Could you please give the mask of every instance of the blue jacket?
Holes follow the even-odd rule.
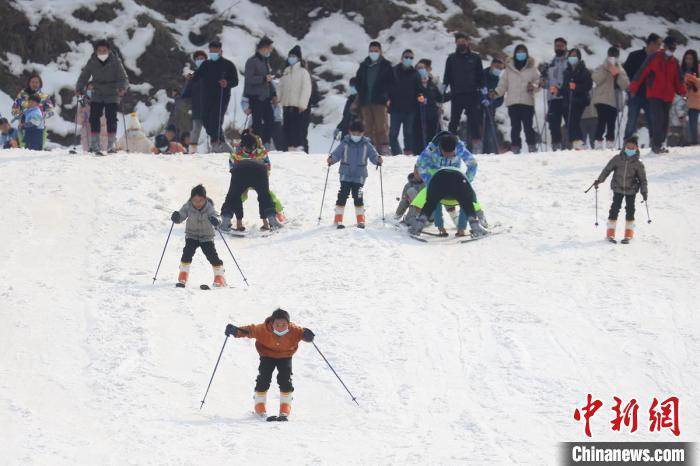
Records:
[[[4,133],[0,132],[0,149],[5,149],[10,148],[10,143],[13,139],[19,144],[19,135],[17,129],[11,127],[8,133]]]
[[[368,158],[373,164],[378,165],[378,153],[367,137],[363,137],[358,143],[351,141],[350,135],[346,135],[336,149],[331,154],[331,164],[341,161],[339,172],[341,181],[359,183],[363,185],[368,175],[367,164]]]
[[[477,169],[477,164],[476,160],[466,147],[462,141],[459,141],[456,147],[456,153],[454,157],[444,157],[441,152],[436,142],[431,142],[420,155],[416,164],[418,172],[427,186],[431,178],[438,170],[447,168],[460,171],[462,161],[466,166],[466,178],[471,183],[476,175]]]
[[[43,113],[39,107],[33,107],[26,110],[23,115],[23,119],[25,127],[34,127],[40,129],[45,129],[44,122]]]

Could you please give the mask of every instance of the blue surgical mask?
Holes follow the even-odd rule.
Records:
[[[264,58],[269,58],[271,54],[271,51],[266,52],[261,54]]]
[[[429,76],[429,74],[428,70],[424,68],[420,68],[418,71],[419,74],[421,78],[424,78]]]
[[[210,51],[209,56],[210,60],[215,61],[216,61],[220,58],[220,54],[219,53],[211,52]]]
[[[674,55],[674,51],[672,50],[667,50],[669,49],[665,50],[665,55],[670,58],[671,57]]]
[[[515,55],[516,60],[521,62],[526,60],[527,58],[527,53],[525,52],[517,52]]]
[[[297,56],[291,55],[290,55],[287,60],[287,61],[289,65],[293,65],[295,64],[299,61]]]
[[[635,149],[627,149],[626,147],[625,152],[625,154],[628,156],[633,156],[637,154],[637,150]]]
[[[357,90],[355,86],[349,86],[348,94],[352,96],[357,94]]]
[[[379,59],[380,55],[380,53],[378,52],[369,52],[369,54],[368,55],[371,61],[376,61]]]
[[[87,97],[90,98],[91,98],[93,94],[93,90],[87,90],[86,93]]]
[[[288,328],[283,331],[272,330],[274,331],[272,332],[276,334],[276,335],[281,337],[285,335],[289,332],[289,330]]]
[[[198,68],[203,64],[205,60],[203,59],[198,59],[194,61],[196,67]]]
[[[361,141],[363,137],[362,135],[357,135],[351,134],[350,137],[352,141],[356,143]]]
[[[576,66],[578,64],[579,60],[579,58],[575,56],[569,56],[567,59],[568,63],[572,66]]]
[[[503,74],[503,70],[498,68],[493,68],[491,71],[494,76],[499,77]]]
[[[413,59],[411,58],[403,58],[402,63],[404,66],[409,67],[413,65]]]

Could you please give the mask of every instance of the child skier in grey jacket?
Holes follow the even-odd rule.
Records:
[[[171,220],[178,224],[186,220],[186,241],[181,260],[177,287],[185,287],[188,277],[190,265],[197,248],[201,248],[207,259],[213,267],[214,275],[213,287],[225,287],[226,283],[224,275],[223,263],[218,255],[214,243],[215,229],[220,223],[212,201],[208,198],[204,187],[200,184],[191,189],[191,197],[182,207],[179,211],[174,211],[171,216]]]
[[[364,126],[361,121],[357,120],[352,122],[349,129],[350,133],[344,137],[339,145],[326,160],[329,166],[341,161],[339,172],[341,184],[336,204],[334,222],[337,228],[344,228],[343,221],[344,207],[351,192],[354,202],[358,228],[365,228],[365,222],[364,207],[362,189],[368,175],[367,166],[367,160],[378,166],[382,165],[382,157],[378,155],[377,151],[368,138],[364,137]]]

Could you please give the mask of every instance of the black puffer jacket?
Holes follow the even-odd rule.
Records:
[[[648,195],[648,190],[646,174],[644,164],[641,162],[639,152],[635,155],[631,156],[627,156],[623,151],[611,159],[601,173],[597,180],[598,184],[603,183],[612,171],[613,175],[611,182],[611,188],[613,192],[628,195],[635,194],[640,190],[643,196]]]
[[[481,59],[478,54],[469,51],[465,53],[455,52],[449,55],[445,65],[444,84],[449,86],[452,95],[461,94],[471,94],[475,93],[484,86],[483,67]]]
[[[409,113],[415,111],[417,99],[420,92],[420,78],[417,70],[413,67],[406,68],[401,64],[394,66],[394,84],[391,88],[389,93],[391,102],[390,107],[390,112]]]
[[[592,88],[592,76],[582,59],[574,68],[569,64],[564,72],[564,78],[562,90],[565,106],[569,106],[569,100],[572,99],[573,103],[585,107],[589,105],[590,101],[590,92]],[[569,87],[571,82],[575,83],[576,87],[573,91]]]

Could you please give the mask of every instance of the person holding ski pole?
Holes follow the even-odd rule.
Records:
[[[220,223],[212,200],[208,198],[205,187],[201,184],[194,187],[191,191],[190,199],[185,203],[179,211],[174,211],[171,216],[172,223],[178,224],[186,220],[186,240],[181,259],[177,287],[185,288],[188,278],[190,265],[197,249],[201,248],[207,259],[213,267],[214,277],[213,287],[223,287],[227,286],[224,274],[223,262],[218,256],[214,242],[214,230]]]
[[[622,151],[610,160],[594,183],[596,189],[612,172],[611,187],[613,194],[613,201],[609,212],[606,236],[609,241],[616,242],[615,237],[617,218],[624,198],[626,205],[626,218],[624,238],[621,243],[626,244],[630,242],[634,235],[635,195],[640,190],[644,201],[648,199],[648,187],[644,164],[641,162],[637,136],[633,135],[625,140],[625,145]]]
[[[301,327],[290,322],[290,317],[288,311],[278,308],[262,323],[238,327],[232,324],[226,326],[225,334],[237,338],[251,338],[256,340],[255,346],[260,358],[258,373],[256,380],[254,400],[254,410],[255,414],[270,421],[287,421],[291,412],[292,396],[294,389],[292,382],[292,357],[297,352],[299,341],[313,342],[315,334],[309,329]],[[267,418],[267,411],[266,407],[267,393],[271,383],[272,373],[277,368],[277,380],[280,391],[280,402],[279,415]]]

